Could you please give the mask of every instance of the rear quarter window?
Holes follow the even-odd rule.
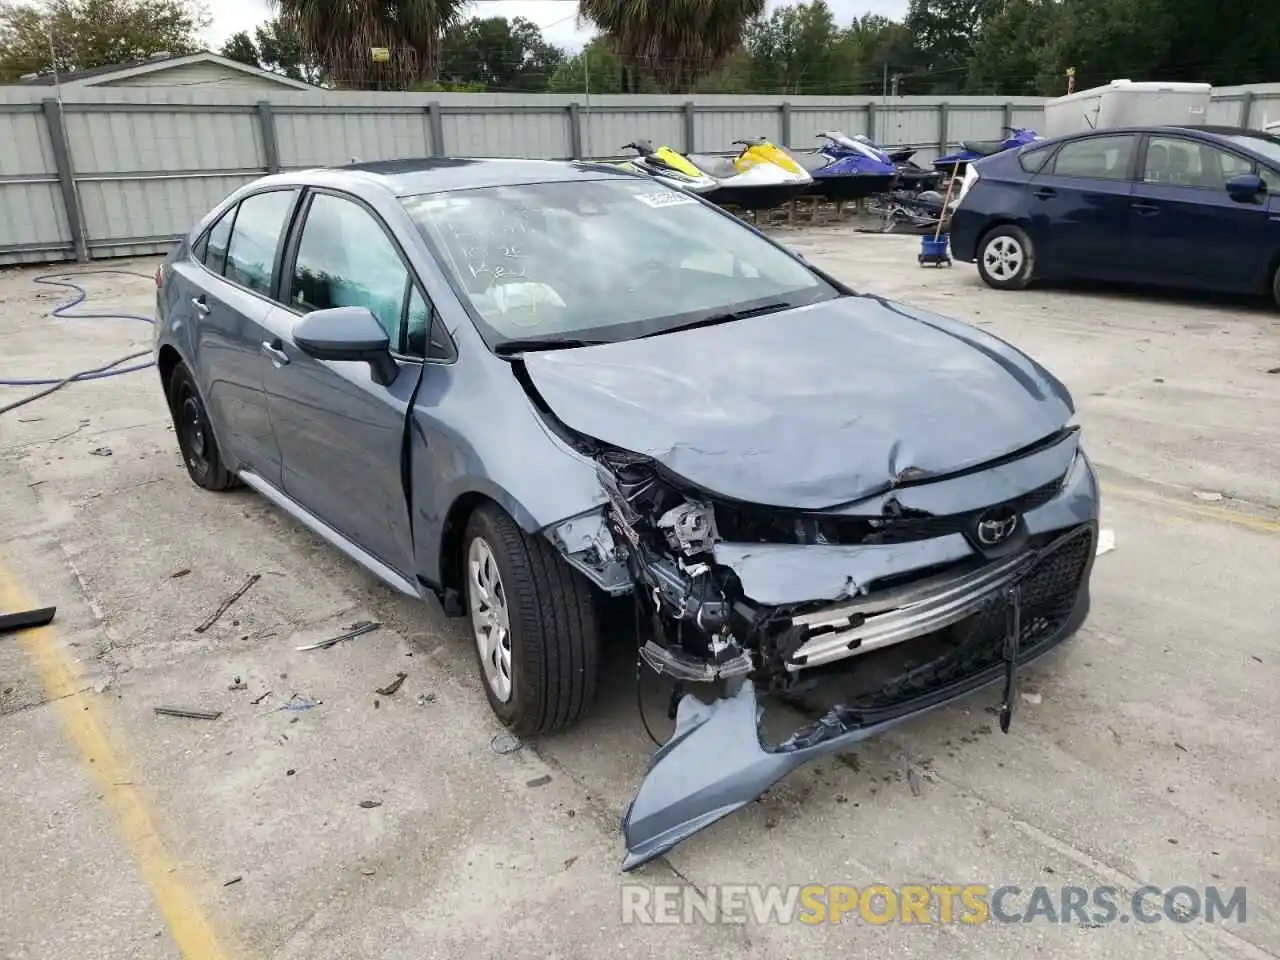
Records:
[[[1023,170],[1032,174],[1039,173],[1045,166],[1052,154],[1054,147],[1047,146],[1028,149],[1023,149],[1018,156],[1018,161]]]

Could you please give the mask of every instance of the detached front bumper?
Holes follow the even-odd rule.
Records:
[[[1097,525],[1092,519],[1048,544],[1003,565],[986,581],[989,588],[945,592],[921,601],[940,624],[971,620],[968,641],[924,669],[910,670],[888,694],[865,703],[835,706],[816,722],[795,732],[774,748],[760,742],[758,723],[761,711],[752,682],[744,681],[736,694],[708,705],[687,694],[679,703],[674,736],[653,755],[649,770],[622,822],[628,852],[622,869],[629,871],[662,854],[701,829],[743,807],[796,768],[820,756],[840,752],[899,723],[1004,679],[1011,688],[1014,672],[1073,635],[1089,614],[1089,581],[1095,552]],[[1006,628],[1001,599],[1013,588],[1019,591],[1020,616],[1012,620],[1018,626]],[[891,620],[878,637],[892,635]]]

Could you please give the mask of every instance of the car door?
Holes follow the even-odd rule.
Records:
[[[404,356],[410,294],[421,304],[402,252],[375,213],[352,197],[318,190],[310,195],[286,257],[287,301],[270,317],[270,337],[260,346],[270,357],[265,390],[282,457],[284,493],[359,547],[412,581],[414,563],[401,460],[408,406],[422,371],[422,361]],[[340,306],[367,306],[387,332],[401,373],[387,386],[375,382],[368,363],[317,360],[300,351],[291,337],[293,326],[306,311]],[[420,340],[425,334],[425,320],[414,324]]]
[[[249,195],[222,215],[194,245],[192,260],[175,266],[181,290],[178,302],[193,322],[195,333],[195,375],[218,438],[230,461],[240,468],[248,468],[274,484],[280,483],[280,457],[263,390],[263,380],[268,364],[259,347],[266,334],[265,319],[272,310],[275,275],[287,226],[300,192],[295,189],[280,189]]]
[[[1253,160],[1203,140],[1171,134],[1154,134],[1147,137],[1140,168],[1141,174],[1132,198],[1130,227],[1136,254],[1143,258],[1146,271],[1162,281],[1229,290],[1252,291],[1275,252],[1275,228],[1269,217],[1266,196],[1245,203],[1231,198],[1224,185],[1229,178],[1257,171]]]
[[[1063,142],[1051,160],[1027,182],[1030,233],[1036,253],[1036,269],[1047,273],[1107,277],[1127,261],[1129,201],[1138,143],[1138,135],[1126,134],[1091,135]]]

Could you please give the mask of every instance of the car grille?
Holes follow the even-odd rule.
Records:
[[[1006,602],[1001,595],[985,609],[948,628],[954,647],[929,662],[912,667],[877,690],[861,695],[847,705],[854,709],[882,709],[926,694],[932,690],[981,672],[1003,662],[1008,611]],[[1032,656],[1038,648],[1054,639],[1071,615],[1094,548],[1094,527],[1090,525],[1081,528],[1053,552],[1040,559],[1021,581],[1021,606],[1020,656]]]
[[[986,506],[982,510],[950,515],[908,514],[896,517],[868,518],[776,512],[718,504],[716,508],[717,529],[724,539],[742,542],[767,542],[848,545],[895,544],[935,538],[956,533],[970,535],[981,515],[997,508],[1020,516],[1044,505],[1060,494],[1066,474],[1011,500]]]

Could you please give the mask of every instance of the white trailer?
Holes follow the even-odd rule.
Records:
[[[1047,101],[1044,106],[1044,136],[1052,137],[1091,130],[1138,125],[1204,125],[1213,89],[1209,83],[1142,82],[1120,79],[1105,85],[1077,92]]]

